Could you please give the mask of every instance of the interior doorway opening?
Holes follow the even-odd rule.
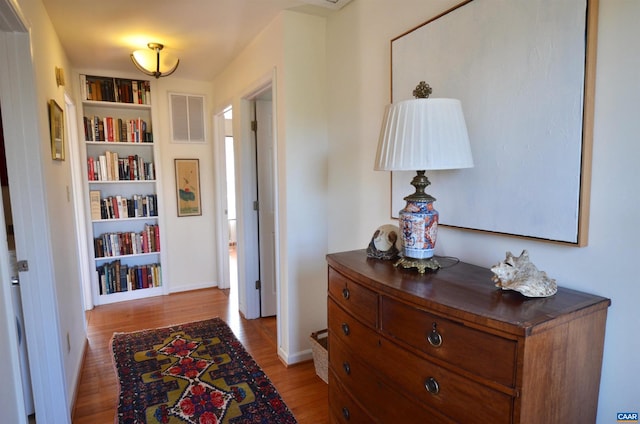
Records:
[[[237,256],[237,226],[236,203],[235,164],[235,156],[233,132],[232,120],[233,116],[232,107],[228,107],[224,112],[225,131],[224,136],[225,165],[226,173],[226,213],[228,228],[228,244],[229,272],[230,302],[237,310],[238,302],[238,279]]]
[[[276,237],[275,168],[275,141],[272,85],[268,85],[253,96],[250,100],[251,116],[252,150],[255,157],[255,192],[256,200],[254,209],[256,213],[257,224],[257,259],[259,303],[259,317],[266,317],[277,316],[277,302]]]
[[[238,102],[223,108],[214,116],[214,124],[216,141],[217,185],[218,202],[221,207],[217,220],[219,235],[217,242],[220,267],[219,278],[221,288],[230,288],[231,294],[238,296],[238,309],[245,319],[252,319],[279,316],[279,308],[277,283],[279,279],[278,252],[276,161],[276,105],[275,69],[239,98]],[[279,342],[281,331],[281,319],[272,321]],[[270,301],[270,308],[265,308],[261,301],[265,300],[264,293]],[[231,287],[230,282],[237,286],[237,290]],[[266,258],[261,253],[269,253]]]

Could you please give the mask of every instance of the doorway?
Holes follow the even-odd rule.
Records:
[[[271,85],[259,93],[251,100],[252,118],[252,133],[254,146],[256,170],[257,225],[258,233],[258,261],[260,308],[260,317],[277,316],[276,252],[275,201],[275,187],[273,113]]]
[[[237,309],[238,303],[238,279],[237,256],[237,227],[236,204],[235,163],[235,154],[232,121],[233,115],[231,106],[223,112],[224,122],[224,141],[226,188],[226,206],[225,213],[227,221],[228,234],[227,238],[228,242],[228,247],[229,274],[230,304]]]
[[[22,303],[27,339],[30,346],[29,357],[31,378],[37,416],[46,417],[49,423],[69,423],[68,410],[60,405],[69,405],[66,386],[56,298],[51,246],[48,229],[49,221],[46,212],[46,201],[43,171],[37,164],[41,163],[41,142],[43,138],[39,125],[34,125],[34,119],[42,109],[37,97],[29,27],[28,29],[12,1],[0,0],[0,58],[0,101],[4,127],[5,147],[11,195],[13,225],[15,229],[17,260],[24,260],[28,271],[20,272]],[[7,388],[0,402],[7,416],[2,418],[7,422],[27,423],[26,414],[20,405],[25,404],[20,382],[17,333],[0,330],[6,343],[0,350],[7,364],[0,374]],[[0,290],[0,301],[4,302],[3,312],[0,316],[0,328],[9,329],[15,318],[10,300],[9,272],[7,243],[3,241],[0,245],[0,267],[3,284]]]
[[[238,103],[223,109],[214,116],[214,123],[216,142],[216,162],[217,194],[221,212],[217,215],[219,272],[218,279],[220,288],[228,288],[230,276],[229,244],[236,243],[235,250],[237,262],[238,308],[246,320],[278,315],[278,282],[279,278],[278,255],[276,160],[275,74],[275,70],[240,98]],[[226,161],[227,153],[225,139],[227,134],[232,134],[233,160]],[[225,110],[233,114],[233,125],[224,119]],[[236,205],[236,221],[230,214]],[[227,169],[231,172],[232,166],[235,172],[227,179]],[[235,188],[226,185],[232,177]],[[235,198],[227,196],[227,191],[235,193]],[[251,130],[254,122],[256,130]]]
[[[2,193],[2,208],[4,220],[11,275],[11,297],[18,335],[18,346],[20,370],[22,385],[22,391],[24,399],[24,409],[30,423],[35,423],[35,408],[31,383],[31,376],[30,372],[22,303],[22,299],[17,264],[16,247],[11,204],[11,198],[9,188],[9,177],[7,169],[3,126],[1,109],[0,105],[0,182]]]

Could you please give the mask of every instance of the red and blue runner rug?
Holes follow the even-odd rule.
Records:
[[[162,328],[128,333],[115,333],[112,342],[112,350],[120,388],[117,422],[121,424],[146,423],[191,424],[244,423],[296,423],[295,419],[275,388],[262,370],[237,339],[226,323],[219,318]]]

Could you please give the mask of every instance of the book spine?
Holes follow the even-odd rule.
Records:
[[[132,86],[132,103],[139,103],[138,100],[139,95],[138,91],[139,91],[138,87],[138,83],[137,81],[133,81],[131,82]]]
[[[100,220],[101,218],[100,191],[94,190],[90,190],[90,202],[91,220]]]
[[[120,269],[120,291],[124,292],[129,290],[129,286],[127,281],[128,267],[126,264],[121,264]]]
[[[86,75],[80,74],[80,85],[82,98],[85,100],[91,100],[88,98],[87,87],[87,80]]]
[[[96,116],[91,117],[92,124],[92,128],[93,128],[92,134],[91,141],[99,141],[100,139],[100,128],[99,121],[100,123],[100,118]]]
[[[94,179],[94,159],[93,157],[89,157],[88,159],[87,157],[87,176],[89,181],[93,181]]]

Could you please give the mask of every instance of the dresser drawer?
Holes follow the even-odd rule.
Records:
[[[366,324],[372,327],[376,327],[377,323],[378,295],[373,291],[366,288],[359,284],[352,281],[333,269],[329,267],[329,295],[346,310]]]
[[[450,424],[454,422],[434,411],[427,408],[393,389],[382,379],[372,371],[372,367],[360,361],[358,356],[337,340],[329,344],[331,361],[330,366],[331,372],[342,385],[344,391],[351,394],[360,404],[367,405],[367,411],[378,423],[411,423]]]
[[[513,410],[514,398],[438,366],[425,359],[414,354],[383,338],[378,349],[374,351],[359,351],[358,353],[367,363],[375,364],[377,369],[384,373],[394,386],[401,387],[407,395],[421,402],[426,406],[442,412],[456,422],[463,423],[478,423],[505,424],[510,423]]]
[[[329,410],[331,422],[355,424],[370,424],[375,421],[359,407],[357,403],[351,398],[340,384],[332,372],[329,372],[329,383],[331,390],[329,390]]]
[[[380,337],[374,330],[366,326],[346,312],[335,302],[331,298],[328,301],[328,322],[329,346],[335,340],[339,340],[352,349],[375,349],[378,345],[378,341]]]
[[[517,342],[467,327],[463,325],[383,296],[381,315],[381,329],[383,333],[400,340],[431,356],[444,360],[453,365],[464,369],[484,378],[512,387],[515,383]]]
[[[487,422],[496,423],[510,422],[504,418],[510,416],[512,407],[512,398],[446,370],[393,344],[349,315],[330,299],[328,305],[329,327],[329,361],[330,367],[353,393],[359,393],[356,398],[368,406],[368,411],[381,406],[376,415],[384,414],[384,410],[389,409],[389,401],[380,396],[381,384],[372,374],[370,370],[378,370],[380,376],[393,382],[395,387],[403,387],[406,394],[421,402],[425,407],[407,406],[414,416],[427,409],[446,411],[453,420],[460,422]],[[438,394],[433,395],[426,391],[424,383],[429,378],[435,378],[440,388]],[[344,362],[349,362],[352,375],[347,375],[344,369]],[[387,397],[396,391],[386,389]],[[481,417],[485,421],[480,421],[473,417]],[[393,407],[392,410],[397,414],[398,408]]]

